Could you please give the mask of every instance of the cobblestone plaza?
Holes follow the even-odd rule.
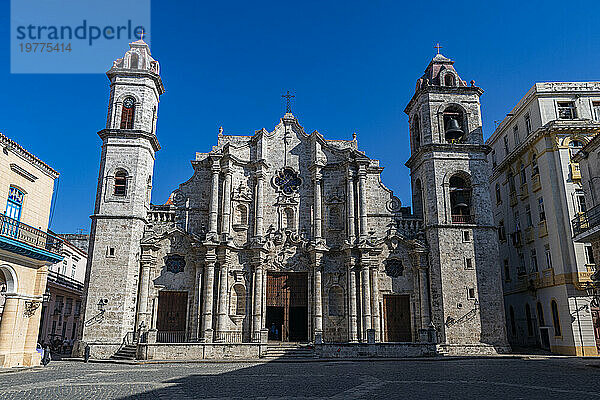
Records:
[[[594,361],[571,358],[525,357],[521,359],[506,358],[393,361],[363,361],[236,363],[183,363],[135,365],[106,363],[87,363],[72,361],[54,361],[44,368],[0,374],[0,399],[180,399],[203,398],[325,398],[344,399],[367,398],[412,398],[479,399],[484,398],[537,399],[587,399],[600,397],[597,381],[600,364]]]

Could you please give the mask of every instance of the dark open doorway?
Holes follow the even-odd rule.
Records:
[[[385,340],[388,342],[412,342],[410,312],[410,297],[407,295],[386,295],[384,298],[385,336]]]
[[[269,272],[267,276],[267,305],[265,326],[269,331],[269,340],[286,341],[308,341],[308,306],[307,273],[291,273]]]

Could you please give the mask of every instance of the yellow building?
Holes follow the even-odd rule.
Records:
[[[61,240],[47,233],[54,183],[59,174],[45,163],[16,143],[0,133],[0,212],[0,260],[0,368],[39,365],[41,357],[36,348],[41,312],[41,305],[46,286],[48,266],[61,260]]]

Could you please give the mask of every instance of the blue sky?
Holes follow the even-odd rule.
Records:
[[[485,137],[491,135],[493,128],[536,81],[565,81],[600,80],[598,61],[600,42],[596,20],[600,7],[598,2],[565,3],[551,0],[543,2],[414,2],[238,2],[152,1],[151,41],[153,56],[160,61],[166,91],[159,106],[158,135],[162,148],[156,158],[153,203],[163,203],[173,189],[192,175],[191,161],[196,151],[207,151],[215,144],[219,125],[228,133],[249,134],[264,127],[271,131],[285,111],[281,96],[288,89],[296,94],[293,111],[307,132],[317,130],[330,139],[349,139],[354,131],[358,132],[359,148],[384,165],[383,180],[407,206],[410,202],[409,174],[404,164],[409,155],[407,116],[402,111],[414,92],[415,83],[435,53],[434,43],[441,42],[443,54],[456,61],[455,67],[464,81],[473,80],[486,91],[481,98]],[[9,54],[9,4],[5,0],[0,7],[0,79],[3,88],[0,97],[0,130],[62,173],[51,228],[58,232],[88,231],[95,198],[101,141],[95,132],[104,128],[109,90],[107,77],[100,74],[10,75]],[[128,49],[124,48],[106,61],[106,69]]]

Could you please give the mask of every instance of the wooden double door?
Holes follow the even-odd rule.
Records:
[[[385,324],[385,342],[412,342],[410,307],[410,296],[406,295],[385,295],[383,300]]]
[[[158,341],[161,342],[175,343],[185,341],[187,307],[188,297],[188,293],[183,291],[159,291],[157,319]]]
[[[269,330],[269,340],[282,341],[304,341],[308,340],[308,274],[291,272],[288,273],[272,272],[267,273],[266,314],[265,328]]]

